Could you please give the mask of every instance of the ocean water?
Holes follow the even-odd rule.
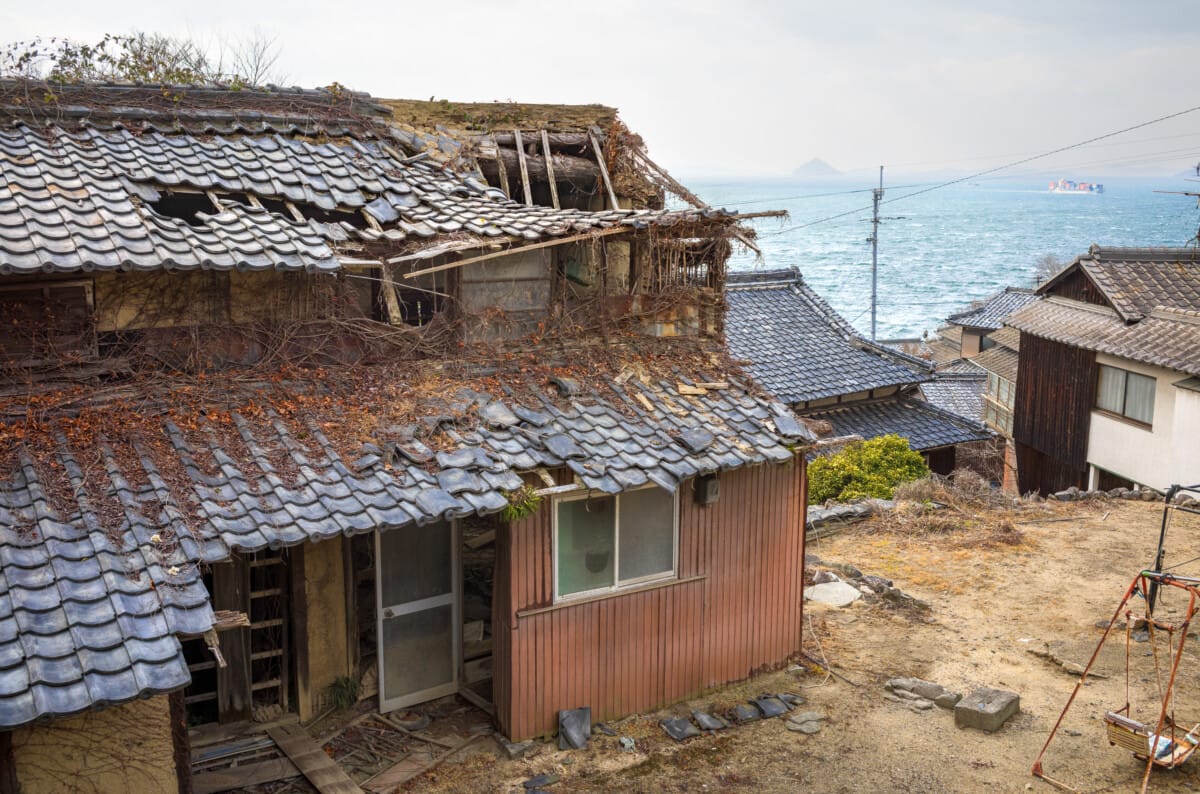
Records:
[[[1196,198],[1155,192],[1197,190],[1200,186],[1179,178],[1106,180],[1086,175],[1063,174],[1068,178],[1104,182],[1104,194],[1051,194],[1047,189],[1049,177],[1010,178],[957,185],[901,199],[922,189],[920,180],[908,180],[909,187],[885,185],[879,240],[877,338],[914,338],[937,327],[948,315],[1007,286],[1035,286],[1038,260],[1049,253],[1065,265],[1094,243],[1109,246],[1182,246],[1195,238],[1200,221]],[[709,181],[692,179],[686,183],[710,205],[745,212],[785,209],[791,218],[754,220],[762,259],[749,252],[734,253],[730,270],[798,267],[808,282],[863,334],[870,335],[871,182],[824,181],[819,184],[783,180]],[[841,214],[846,216],[807,227],[803,224]]]

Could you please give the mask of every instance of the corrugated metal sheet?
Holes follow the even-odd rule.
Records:
[[[500,729],[513,739],[554,732],[558,710],[590,705],[595,721],[649,709],[779,664],[800,649],[805,496],[803,459],[794,464],[754,466],[722,475],[720,501],[708,507],[693,504],[691,481],[683,482],[680,500],[679,579],[661,587],[552,608],[552,516],[549,504],[532,517],[513,525],[499,537],[494,615],[494,697]]]

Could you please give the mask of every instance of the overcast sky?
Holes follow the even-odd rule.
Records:
[[[454,2],[345,2],[214,0],[192,3],[65,0],[44,4],[7,0],[0,9],[0,38],[8,41],[55,35],[95,41],[105,32],[151,31],[208,41],[235,40],[256,28],[278,38],[281,70],[294,85],[317,86],[337,81],[376,96],[608,104],[619,108],[626,123],[645,138],[655,159],[679,175],[785,175],[813,157],[848,172],[887,164],[894,172],[986,168],[1200,105],[1196,61],[1200,48],[1200,4],[1191,0],[1006,0],[973,3],[960,0],[773,2],[766,0],[661,2],[618,0],[578,3],[561,0],[458,0]],[[1041,163],[1041,170],[1070,165],[1103,175],[1129,167],[1156,174],[1178,173],[1200,161],[1199,111]]]

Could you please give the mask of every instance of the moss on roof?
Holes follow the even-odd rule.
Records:
[[[453,102],[446,100],[429,101],[397,99],[375,99],[390,110],[394,121],[421,130],[430,130],[439,125],[453,130],[482,131],[521,129],[545,129],[553,131],[584,131],[594,125],[607,130],[617,118],[617,109],[597,104],[580,105],[536,104],[509,102]]]

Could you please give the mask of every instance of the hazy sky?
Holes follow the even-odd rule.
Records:
[[[864,2],[674,1],[465,0],[417,3],[208,0],[204,3],[59,1],[45,4],[6,0],[0,10],[0,40],[58,35],[93,41],[106,32],[153,31],[207,41],[234,40],[256,28],[278,38],[281,70],[294,85],[317,86],[336,81],[378,96],[610,104],[648,141],[653,158],[680,175],[783,175],[815,156],[845,171],[888,165],[890,170],[979,170],[1199,105],[1196,58],[1200,50],[1200,3],[1193,0],[1036,0]],[[1086,176],[1113,174],[1129,166],[1152,173],[1176,173],[1200,161],[1199,111],[1039,164],[1038,172],[1076,165]]]

